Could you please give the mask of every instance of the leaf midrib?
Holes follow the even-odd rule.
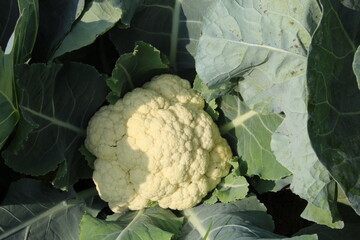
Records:
[[[273,47],[272,46],[259,44],[246,42],[238,40],[232,40],[219,37],[206,35],[202,37],[210,38],[218,40],[224,40],[228,42],[237,44],[242,45],[244,45],[248,47],[255,47],[269,50],[269,51],[281,53],[298,58],[304,61],[307,61],[307,56],[305,56],[295,53],[279,48]]]
[[[187,220],[193,227],[195,229],[198,231],[202,239],[203,238],[207,235],[208,229],[203,225],[201,220],[198,217],[193,209],[187,209],[183,210],[184,214],[187,218]],[[209,240],[211,240],[210,238]],[[209,238],[209,235],[208,236]]]
[[[23,106],[21,108],[26,111],[36,116],[46,120],[53,124],[70,130],[82,136],[85,136],[86,134],[85,130],[71,124],[58,119],[53,116],[48,116],[40,112],[38,112],[30,108]]]
[[[0,234],[0,239],[4,239],[29,226],[43,218],[50,217],[58,212],[62,211],[71,207],[72,206],[74,205],[70,204],[69,204],[65,201],[63,201],[59,203],[40,214],[27,220],[16,226],[8,230],[2,234]]]
[[[146,210],[142,209],[140,210],[139,210],[135,217],[132,220],[121,232],[116,239],[117,240],[121,240],[123,236],[131,227],[133,225],[138,221],[138,219],[142,217],[144,213],[144,211]]]
[[[224,134],[233,129],[244,124],[246,121],[257,115],[258,115],[258,113],[252,110],[250,110],[244,114],[238,115],[236,118],[220,127],[220,131],[223,135]]]

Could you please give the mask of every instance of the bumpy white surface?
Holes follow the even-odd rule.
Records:
[[[100,196],[104,200],[108,202],[111,209],[116,212],[121,212],[125,209],[139,210],[148,206],[151,202],[156,201],[161,207],[182,210],[193,206],[200,202],[203,197],[217,185],[222,177],[228,174],[230,165],[226,162],[233,156],[226,140],[222,138],[216,125],[208,114],[203,110],[204,100],[191,87],[189,82],[173,75],[166,74],[155,77],[141,88],[137,88],[127,94],[115,104],[102,107],[92,118],[87,129],[86,148],[97,157],[93,178]]]

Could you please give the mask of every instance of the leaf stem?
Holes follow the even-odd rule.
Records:
[[[142,210],[139,210],[135,217],[132,220],[128,225],[124,228],[116,239],[117,240],[123,239],[122,238],[123,234],[127,231],[126,230],[130,228],[144,213],[145,209],[140,209]]]
[[[193,209],[186,209],[184,210],[183,211],[184,215],[187,219],[189,223],[193,226],[193,228],[197,230],[202,238],[204,238],[206,235],[208,238],[209,232],[208,234],[209,227],[206,227],[203,221],[199,219]]]
[[[240,115],[239,115],[233,120],[227,123],[220,127],[220,130],[221,134],[225,134],[226,133],[232,129],[237,127],[238,126],[243,125],[244,122],[256,115],[258,115],[258,113],[252,110],[249,111],[244,114]]]

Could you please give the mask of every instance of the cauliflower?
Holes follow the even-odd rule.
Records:
[[[191,87],[189,82],[174,75],[165,74],[155,77],[141,88],[137,88],[127,94],[113,105],[104,106],[93,116],[88,125],[85,143],[86,148],[97,157],[94,167],[93,179],[101,198],[109,203],[110,208],[115,212],[121,212],[126,209],[139,210],[147,207],[153,202],[157,202],[161,207],[181,210],[192,207],[200,202],[202,198],[220,182],[221,178],[227,175],[230,167],[227,161],[232,157],[232,152],[225,139],[221,137],[218,128],[211,118],[204,110],[204,100]]]

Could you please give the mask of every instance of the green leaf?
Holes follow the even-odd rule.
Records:
[[[217,111],[218,105],[219,104],[217,104],[215,99],[214,99],[208,103],[206,101],[205,104],[204,111],[205,111],[210,115],[213,120],[214,121],[218,121],[219,116],[219,112]]]
[[[88,151],[84,145],[80,145],[82,146],[79,149],[79,151],[84,157],[87,162],[88,166],[92,169],[94,169],[94,163],[96,159],[96,155],[95,157],[89,150]]]
[[[314,36],[311,50],[309,56],[308,84],[309,88],[309,102],[308,109],[311,117],[308,123],[308,130],[310,134],[311,143],[315,150],[321,162],[328,170],[344,191],[349,201],[358,214],[360,214],[360,178],[359,174],[360,170],[360,129],[359,125],[360,121],[360,94],[356,78],[352,69],[352,64],[356,50],[360,42],[358,37],[360,32],[358,25],[352,23],[360,23],[360,12],[355,12],[344,7],[337,1],[324,0],[322,3],[324,11],[324,16],[318,29]]]
[[[93,197],[86,199],[85,204],[86,202],[86,213],[94,217],[100,216],[105,212],[102,212],[103,209],[107,209],[105,208],[108,207],[108,203],[102,200],[97,194],[97,190],[95,189],[94,188],[95,193]]]
[[[309,202],[304,210],[301,214],[301,217],[308,220],[313,221],[319,224],[327,225],[328,227],[336,229],[340,229],[344,227],[344,224],[337,208],[336,199],[337,195],[332,195],[333,197],[333,201],[328,204],[323,204],[323,206],[319,207],[313,203]],[[326,190],[328,190],[329,191],[329,195],[332,194],[331,187],[326,186]],[[333,184],[329,184],[329,185],[333,185],[336,183],[331,183]],[[331,220],[332,222],[329,221]]]
[[[80,153],[74,149],[73,155],[72,157],[68,157],[59,165],[57,169],[56,174],[52,182],[53,185],[58,188],[63,190],[67,190],[69,186],[73,185],[75,183],[80,179],[91,179],[92,177],[93,170],[84,159]],[[78,146],[83,142],[80,141],[78,142],[74,142],[75,145]]]
[[[292,181],[293,177],[291,174],[290,176],[286,177],[285,178],[273,181],[269,180],[263,180],[256,176],[250,179],[249,180],[250,185],[255,189],[258,194],[262,194],[268,192],[277,192],[281,190],[285,187],[290,185]]]
[[[112,240],[138,239],[159,240],[168,240],[173,239],[180,231],[182,224],[182,218],[177,217],[169,210],[163,209],[159,207],[150,207],[152,208],[145,209],[135,212],[129,212],[113,221],[106,221],[95,218],[87,214],[86,213],[81,221],[80,236],[80,240],[99,240],[103,239]]]
[[[3,147],[8,137],[12,132],[16,125],[19,119],[19,113],[17,107],[14,103],[16,104],[16,97],[14,96],[12,68],[12,62],[9,56],[4,54],[0,48],[0,50],[0,100],[0,149]]]
[[[344,219],[345,225],[343,229],[332,229],[322,225],[314,224],[308,227],[302,229],[294,235],[311,234],[317,234],[319,239],[320,240],[353,240],[358,238],[360,234],[360,230],[359,226],[360,222],[360,217],[354,212],[352,208],[344,205],[339,205],[340,212]]]
[[[238,156],[242,157],[241,167],[247,176],[259,175],[262,179],[275,180],[280,179],[290,174],[289,171],[276,161],[275,157],[271,150],[270,146],[271,136],[284,119],[280,114],[270,114],[264,115],[250,109],[241,101],[239,96],[235,95],[227,95],[222,97],[220,102],[219,107],[224,117],[220,122],[220,131],[223,136],[227,138],[229,143],[236,152]]]
[[[82,216],[85,210],[85,205],[80,201],[73,201],[74,195],[69,192],[62,192],[44,185],[41,182],[29,179],[21,179],[11,185],[7,195],[0,207],[0,239],[26,239],[30,240],[45,239],[78,239],[79,231],[79,224]]]
[[[2,79],[0,83],[0,90],[15,104],[17,99],[15,95],[14,84],[13,66],[20,63],[24,63],[29,60],[33,47],[34,46],[38,28],[38,4],[37,0],[19,0],[18,2],[19,6],[11,5],[11,8],[18,7],[20,12],[19,18],[18,18],[14,29],[11,29],[12,33],[10,38],[5,40],[8,42],[4,53],[0,48],[0,75]],[[14,20],[10,20],[15,16],[9,16],[9,22]],[[7,28],[11,27],[6,25]],[[10,32],[10,29],[6,30]]]
[[[306,61],[307,50],[310,44],[311,38],[311,34],[316,28],[321,15],[319,7],[316,0],[296,1],[284,0],[280,2],[276,0],[264,1],[257,0],[252,4],[247,5],[240,1],[218,1],[210,6],[204,19],[202,31],[203,33],[199,41],[196,56],[196,69],[201,79],[203,79],[207,85],[212,86],[221,84],[240,74],[243,74],[254,67],[264,63],[263,67],[273,65],[276,60],[279,64],[286,63],[286,69],[293,69],[290,73],[281,71],[277,73],[278,81],[285,81],[284,76],[288,79],[296,77],[302,71],[304,71],[303,66]]]
[[[133,52],[121,55],[116,62],[115,67],[112,72],[112,76],[106,80],[107,83],[112,92],[108,96],[108,101],[113,104],[121,97],[127,92],[132,90],[137,87],[141,87],[145,82],[149,81],[151,77],[168,71],[168,66],[166,60],[161,57],[160,51],[150,45],[143,42],[137,42]]]
[[[225,203],[233,202],[237,200],[245,198],[249,190],[249,185],[245,177],[241,176],[240,175],[239,167],[238,158],[233,158],[235,159],[230,160],[230,163],[233,167],[231,173],[222,179],[221,181],[215,189],[210,198],[209,201],[205,201],[205,203],[211,204],[215,203],[218,199],[220,202]]]
[[[358,87],[360,90],[360,45],[357,49],[357,50],[354,55],[354,59],[352,67],[353,67],[353,70],[355,74]]]
[[[277,113],[285,113],[285,118],[272,135],[271,140],[271,150],[274,154],[277,161],[293,174],[293,180],[291,186],[292,191],[309,202],[308,208],[302,216],[313,221],[318,221],[333,227],[342,227],[336,208],[336,200],[333,199],[336,189],[327,169],[321,164],[311,145],[307,127],[308,114],[307,109],[307,91],[306,84],[307,56],[312,37],[322,17],[319,4],[316,0],[285,0],[281,2],[273,0],[264,2],[258,0],[249,6],[243,2],[226,0],[217,2],[210,6],[203,25],[203,34],[199,42],[196,58],[196,67],[199,75],[208,85],[217,86],[225,83],[235,76],[242,76],[243,80],[239,82],[238,90],[245,102],[251,110],[262,114]],[[318,211],[326,212],[326,223],[324,217],[316,214]]]
[[[219,108],[224,116],[220,121],[220,131],[227,139],[234,149],[236,149],[237,154],[242,157],[244,161],[242,167],[248,176],[259,175],[265,179],[280,179],[290,174],[289,171],[279,164],[275,159],[275,157],[271,151],[270,146],[271,135],[281,123],[283,119],[281,115],[275,114],[262,115],[249,109],[241,100],[239,96],[233,95],[224,95],[230,92],[234,91],[235,83],[229,82],[220,88],[212,89],[208,88],[204,82],[197,76],[194,82],[194,89],[199,92],[207,101],[212,99],[213,102],[215,98],[223,97],[219,99]]]
[[[159,49],[163,53],[167,55],[172,66],[180,73],[187,75],[194,70],[194,57],[198,40],[201,33],[202,18],[205,11],[204,11],[213,0],[199,0],[195,1],[191,0],[155,0],[153,1],[143,1],[138,8],[137,12],[132,19],[130,28],[124,29],[120,27],[116,27],[110,31],[111,38],[119,53],[122,54],[130,51],[133,47],[133,42],[138,41],[143,41],[148,43]]]
[[[229,240],[238,239],[289,239],[273,233],[274,227],[271,217],[266,212],[265,206],[256,199],[256,197],[252,196],[237,202],[225,204],[219,203],[212,205],[201,205],[191,209],[187,209],[183,211],[185,218],[185,224],[183,228],[179,240],[202,240],[208,232],[208,239],[225,239]],[[316,235],[306,235],[298,238],[290,238],[293,239],[317,239]]]
[[[338,187],[338,195],[337,199],[338,203],[341,203],[346,205],[351,206],[351,205],[343,189],[339,186]]]
[[[3,147],[9,135],[11,134],[15,127],[19,119],[19,114],[18,110],[14,107],[7,97],[7,96],[0,92],[0,110],[1,108],[0,117],[0,149]]]
[[[39,32],[37,40],[35,46],[34,45],[33,58],[34,62],[40,61],[47,62],[51,57],[56,49],[64,38],[70,31],[73,23],[79,17],[83,10],[85,4],[85,0],[63,0],[51,1],[41,0],[39,7],[39,15],[40,17]]]
[[[199,76],[196,76],[193,86],[194,90],[195,90],[201,94],[202,96],[208,103],[215,99],[232,92],[235,87],[237,83],[237,79],[233,79],[233,81],[216,88],[212,89],[211,89],[201,80]]]
[[[197,75],[196,77],[193,84],[193,89],[200,93],[205,100],[206,102],[204,110],[211,116],[214,121],[218,121],[219,115],[219,113],[217,109],[218,105],[216,101],[217,100],[216,98],[225,94],[228,93],[230,88],[227,87],[223,92],[222,89],[209,89]]]
[[[339,1],[345,6],[351,9],[358,11],[360,11],[360,2],[357,0],[337,0]]]
[[[52,63],[47,65],[43,64],[22,65],[17,69],[18,83],[21,90],[21,99],[20,106],[22,117],[15,132],[15,136],[9,147],[3,154],[7,165],[19,172],[34,175],[41,175],[55,170],[61,164],[55,180],[61,181],[63,185],[67,186],[75,182],[78,178],[89,176],[90,171],[85,171],[87,166],[78,150],[83,142],[85,134],[85,128],[89,119],[104,101],[107,91],[104,78],[92,67],[78,63],[68,63],[64,65]]]
[[[14,64],[25,63],[30,59],[37,35],[39,22],[38,10],[39,12],[38,0],[19,0],[18,3],[19,3],[20,15],[14,30],[13,34],[8,43],[6,48],[5,53],[11,53],[13,60]]]
[[[5,54],[0,48],[0,75],[1,79],[0,84],[0,91],[2,96],[7,99],[7,101],[11,104],[16,104],[17,100],[15,90],[14,75],[13,70],[14,72],[14,64],[13,60],[12,55]],[[14,106],[15,109],[18,106]]]
[[[5,28],[1,34],[1,41],[6,41],[7,43],[5,54],[0,47],[0,110],[0,149],[2,148],[9,135],[11,134],[19,120],[18,100],[15,87],[14,72],[14,65],[28,61],[34,45],[38,27],[38,4],[37,0],[18,0],[19,7],[12,0],[8,8],[1,3],[5,9],[18,7],[20,15],[16,22],[15,29],[10,29],[13,25],[14,17],[18,15],[10,9],[8,14],[16,14],[10,16],[4,27]],[[8,39],[11,30],[12,31],[10,39]]]
[[[71,30],[65,37],[60,45],[52,57],[53,59],[66,53],[76,50],[93,43],[98,36],[104,33],[114,26],[120,19],[123,13],[123,2],[129,4],[130,0],[92,0],[85,8],[84,12],[74,24]]]

